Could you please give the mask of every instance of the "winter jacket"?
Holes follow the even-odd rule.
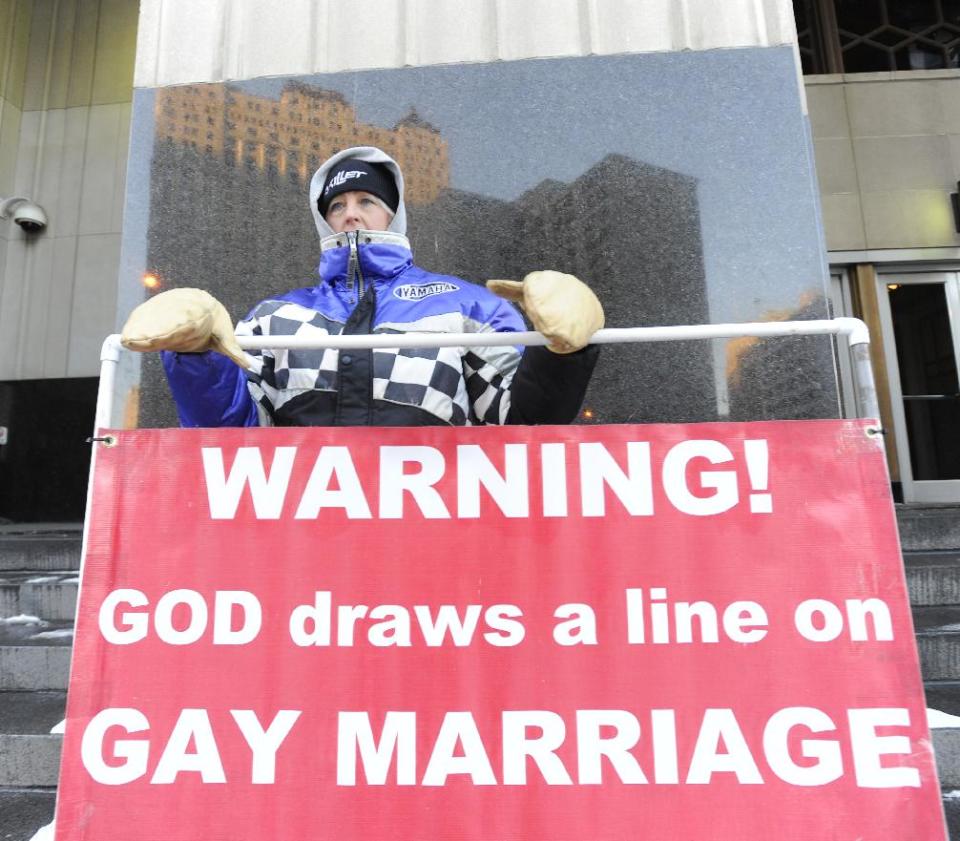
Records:
[[[498,347],[350,350],[265,350],[250,354],[252,368],[245,372],[219,353],[163,353],[163,363],[183,426],[328,425],[408,426],[445,424],[568,423],[577,415],[598,353],[594,346],[573,354],[557,355],[543,347]],[[381,151],[365,146],[340,152],[316,172],[311,187],[311,204],[322,242],[318,284],[262,300],[237,327],[237,335],[318,336],[337,334],[429,332],[512,332],[526,329],[516,309],[484,288],[455,277],[433,274],[414,265],[406,236],[403,200],[387,232],[334,233],[319,214],[317,200],[329,167],[345,157],[382,162],[393,171],[402,197],[402,175],[396,164]]]

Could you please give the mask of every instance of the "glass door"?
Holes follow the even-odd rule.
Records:
[[[960,382],[957,350],[960,346],[960,272],[920,272],[914,273],[885,273],[878,276],[881,318],[888,373],[890,380],[894,432],[905,502],[960,502]]]

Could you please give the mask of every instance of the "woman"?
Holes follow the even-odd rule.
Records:
[[[183,426],[328,425],[461,425],[483,423],[568,423],[579,410],[598,352],[585,343],[603,323],[603,311],[593,293],[576,278],[555,272],[534,272],[523,281],[488,281],[496,293],[520,302],[538,329],[553,340],[549,348],[498,347],[364,350],[269,350],[246,355],[236,344],[229,316],[221,304],[202,290],[178,289],[161,294],[136,308],[123,330],[123,344],[134,350],[164,350],[164,365]],[[402,174],[394,159],[374,147],[353,147],[331,157],[314,174],[310,188],[310,204],[322,245],[318,284],[262,300],[236,328],[236,335],[322,336],[332,334],[431,332],[511,332],[525,329],[514,307],[491,291],[458,278],[430,273],[414,265],[406,232]]]

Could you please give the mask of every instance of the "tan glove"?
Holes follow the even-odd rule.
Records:
[[[564,354],[574,352],[587,345],[591,336],[604,326],[604,314],[602,306],[593,291],[575,276],[554,271],[533,271],[521,282],[510,280],[487,280],[485,286],[497,295],[520,305],[532,321],[535,329],[551,340],[548,349],[556,353]]]
[[[232,320],[224,306],[206,291],[190,288],[177,288],[159,294],[140,305],[131,313],[122,331],[121,342],[126,348],[137,351],[153,351],[164,350],[182,352],[217,351],[245,369],[250,365],[243,351],[236,342]]]

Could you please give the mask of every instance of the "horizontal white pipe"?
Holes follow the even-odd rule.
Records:
[[[598,344],[749,337],[779,337],[801,335],[847,335],[849,345],[869,342],[869,331],[864,322],[855,318],[841,317],[821,320],[713,324],[601,329],[592,335],[590,343]],[[237,341],[243,349],[275,348],[284,349],[333,348],[338,349],[393,348],[417,348],[471,346],[546,345],[550,341],[537,331],[519,332],[441,333],[384,333],[378,334],[290,336],[238,336]],[[107,336],[103,344],[101,360],[117,361],[121,347],[118,334]]]
[[[772,337],[839,334],[848,336],[848,344],[869,343],[868,327],[860,320],[851,317],[826,320],[717,324],[627,328],[607,328],[597,331],[591,338],[591,344],[602,344],[747,337]],[[335,348],[340,349],[393,348],[422,348],[468,346],[547,345],[549,340],[537,331],[522,332],[363,334],[353,335],[273,336],[239,336],[238,343],[245,349],[273,348],[283,349]]]
[[[109,361],[118,363],[123,347],[121,343],[119,334],[112,334],[107,336],[102,344],[100,358],[101,362]]]
[[[765,322],[633,328],[607,328],[596,332],[591,338],[591,343],[602,344],[744,337],[778,337],[802,335],[846,335],[850,347],[869,344],[869,331],[864,322],[855,318],[842,317],[828,320]],[[508,333],[419,333],[362,335],[315,335],[310,337],[278,336],[237,336],[240,347],[247,349],[268,348],[289,349],[331,348],[340,349],[388,348],[404,347],[413,348],[472,346],[546,345],[549,341],[538,331]],[[96,429],[109,427],[114,376],[122,347],[119,334],[112,334],[105,339],[101,352],[101,376],[96,415]],[[874,395],[873,377],[867,355],[864,360],[865,370],[858,379],[864,379],[862,386]],[[876,417],[878,413],[871,397],[870,408],[865,416]]]

